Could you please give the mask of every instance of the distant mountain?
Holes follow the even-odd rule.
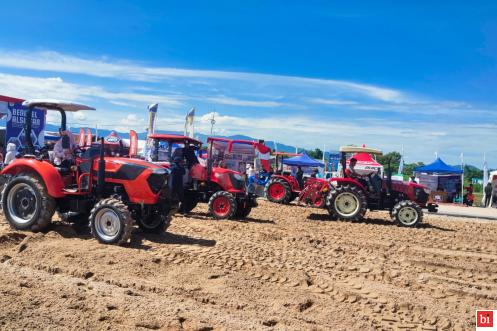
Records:
[[[218,137],[230,139],[235,140],[242,140],[257,141],[258,139],[249,136],[243,135],[232,135],[228,136],[216,136]],[[293,146],[277,143],[277,150],[280,152],[295,153],[295,147]],[[110,134],[114,130],[102,129],[98,129],[98,136],[106,136]],[[51,131],[58,132],[59,126],[54,125],[46,123],[46,131]],[[209,136],[201,133],[196,134],[196,138],[204,143],[206,143]],[[171,134],[183,134],[183,132],[178,131],[156,130],[156,133]],[[129,132],[121,132],[115,131],[120,137],[125,139],[129,137]],[[139,132],[137,137],[141,140],[146,139],[147,133],[145,132]],[[274,141],[265,141],[265,145],[274,150]],[[71,127],[71,131],[75,134],[79,134],[80,127]],[[91,133],[95,134],[95,130],[93,128]]]

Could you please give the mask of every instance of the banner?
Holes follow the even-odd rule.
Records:
[[[15,144],[17,149],[26,146],[24,126],[26,121],[26,113],[28,108],[22,106],[22,103],[2,103],[2,107],[2,112],[6,112],[7,116],[6,121],[6,144],[13,143]],[[32,118],[31,139],[34,146],[40,147],[44,145],[45,125],[46,111],[44,110],[35,108],[32,112]]]
[[[137,133],[133,130],[131,130],[130,133],[130,137],[129,156],[132,157],[136,156],[138,153],[138,137]]]
[[[338,168],[340,160],[340,153],[331,153],[330,151],[329,156],[329,160],[328,158],[329,166],[328,164],[329,169],[328,170],[333,172],[338,170]]]
[[[256,146],[256,154],[260,162],[263,169],[268,172],[270,171],[270,167],[271,151],[269,147],[262,143],[258,143]]]
[[[80,128],[78,139],[77,143],[79,147],[84,147],[85,145],[85,133],[83,128]]]
[[[87,128],[86,143],[85,145],[87,146],[91,146],[92,142],[92,136],[91,129],[89,128]]]

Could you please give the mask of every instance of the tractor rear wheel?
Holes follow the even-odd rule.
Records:
[[[23,174],[13,178],[10,182],[5,185],[2,195],[2,207],[8,222],[14,228],[18,230],[30,230],[34,232],[42,231],[47,228],[55,211],[56,202],[53,198],[49,196],[45,186],[39,178],[30,174]]]
[[[329,193],[326,204],[330,215],[333,219],[349,220],[358,221],[363,219],[367,209],[367,201],[364,192],[356,186],[345,185],[337,187]]]
[[[162,233],[166,231],[169,226],[171,222],[171,216],[161,214],[157,213],[152,213],[146,217],[136,220],[139,227],[143,232],[152,233]]]
[[[423,218],[423,212],[420,206],[414,202],[409,200],[403,200],[396,204],[392,210],[391,213],[392,220],[399,226],[408,227],[417,227],[422,222]]]
[[[119,245],[127,242],[130,238],[133,225],[133,219],[126,205],[120,200],[113,198],[107,198],[99,201],[93,208],[90,215],[90,227],[92,235],[101,243],[106,244],[117,244]]]
[[[237,211],[237,203],[234,196],[230,193],[225,191],[219,191],[214,193],[209,200],[208,207],[209,205],[209,212],[214,218],[219,219],[229,219],[234,217]]]
[[[292,191],[290,186],[288,182],[283,179],[279,178],[275,178],[271,180],[268,183],[265,188],[265,193],[268,200],[275,203],[288,204],[292,199]]]

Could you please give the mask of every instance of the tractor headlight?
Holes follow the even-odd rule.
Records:
[[[431,190],[429,188],[425,188],[423,189],[426,194],[430,195],[431,194]]]
[[[236,180],[243,181],[243,176],[237,173],[233,174],[233,175]]]

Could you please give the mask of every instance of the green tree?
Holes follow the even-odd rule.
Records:
[[[378,162],[384,166],[384,170],[386,174],[390,171],[393,173],[397,173],[401,158],[401,154],[398,152],[394,151],[386,154],[382,155],[376,157],[377,162]]]
[[[310,150],[305,152],[311,157],[315,159],[321,160],[323,156],[323,152],[318,148],[317,148],[313,151]]]

